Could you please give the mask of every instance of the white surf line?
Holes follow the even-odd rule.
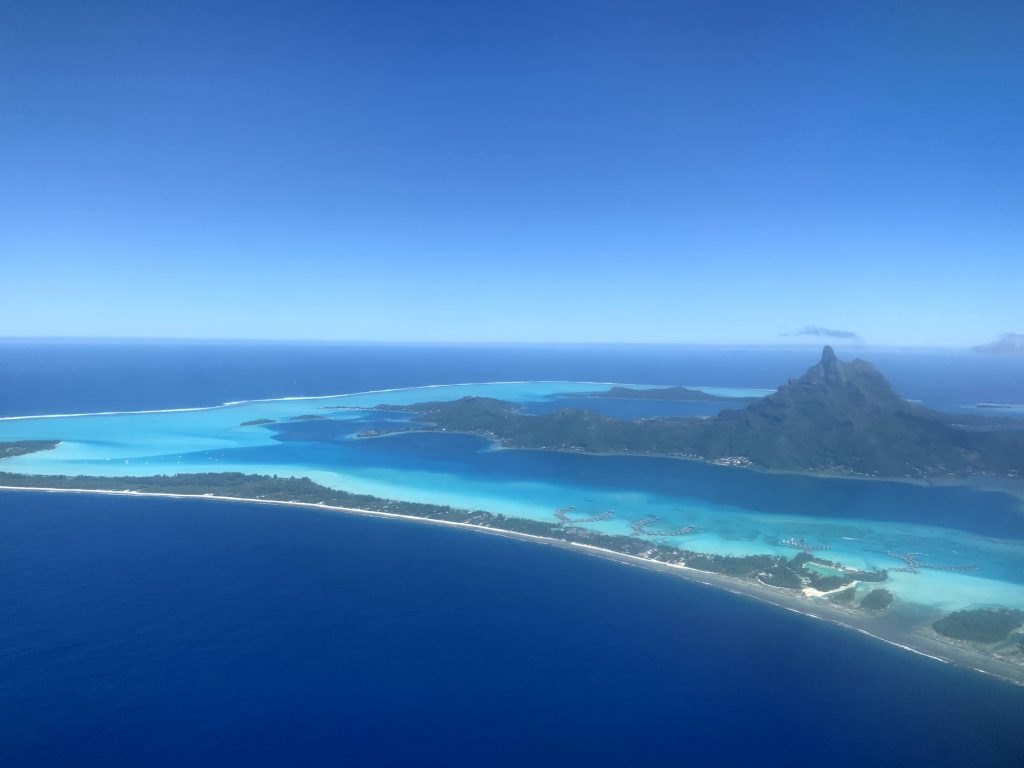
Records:
[[[658,562],[581,543],[569,542],[572,546],[593,550],[598,556],[608,553],[616,557],[628,558],[639,561],[636,565],[659,566],[666,569],[689,572],[683,575],[688,579],[709,587],[761,602],[804,616],[855,631],[882,642],[945,664],[970,668],[1001,680],[1007,681],[1018,685],[1023,685],[1016,680],[937,656],[875,634],[867,630],[842,621],[839,619],[807,612],[771,599],[765,595],[703,580],[697,574],[704,575],[702,571],[683,565]],[[653,570],[661,570],[657,566]],[[540,536],[545,541],[550,540]],[[719,577],[725,579],[729,577]]]
[[[833,617],[817,615],[776,601],[753,590],[736,589],[727,584],[709,582],[700,577],[712,575],[688,566],[659,562],[591,545],[520,532],[491,528],[473,524],[319,503],[223,496],[211,493],[201,494],[179,494],[164,492],[104,489],[83,489],[0,485],[0,491],[28,491],[52,493],[82,493],[86,494],[184,499],[208,499],[221,501],[298,507],[313,510],[324,510],[404,521],[427,523],[556,546],[566,549],[580,551],[621,563],[669,574],[673,573],[690,581],[780,608],[801,615],[829,623],[841,628],[850,629],[890,645],[945,664],[970,669],[1016,685],[1024,685],[1016,679],[928,653],[881,636]],[[716,578],[728,581],[729,577],[714,574]]]
[[[972,666],[968,663],[941,657],[884,637],[862,628],[833,617],[811,613],[773,600],[752,590],[737,589],[721,584],[717,584],[701,579],[698,574],[703,575],[704,572],[686,566],[647,560],[634,556],[584,544],[569,542],[572,546],[594,550],[593,554],[627,558],[639,561],[637,565],[655,566],[652,570],[671,569],[688,572],[679,574],[690,580],[709,587],[761,602],[804,616],[831,624],[840,628],[853,630],[866,636],[895,647],[944,664],[973,670],[1002,681],[1024,686],[1021,681],[990,671]],[[724,580],[729,577],[718,576]],[[539,537],[546,541],[546,537]]]
[[[527,533],[498,529],[467,523],[386,512],[381,511],[311,502],[226,496],[210,493],[196,494],[185,494],[117,489],[87,489],[0,485],[0,491],[26,491],[52,493],[72,493],[140,497],[148,497],[201,500],[206,499],[222,501],[298,507],[313,510],[326,510],[406,521],[421,522],[455,527],[480,532],[561,545],[569,543],[561,540]]]
[[[552,384],[579,384],[609,386],[618,385],[611,382],[579,382],[538,380],[536,381],[511,381],[469,382],[449,384],[431,384],[411,387],[389,388],[355,392],[312,396],[290,396],[232,401],[227,401],[221,404],[167,409],[154,409],[29,415],[8,416],[0,417],[0,421],[7,421],[98,416],[191,412],[213,410],[251,404],[292,401],[335,399],[396,392],[409,392],[423,389],[499,385]]]
[[[657,388],[669,387],[674,385],[587,381],[539,380],[524,380],[522,381],[498,381],[468,382],[448,384],[431,384],[407,387],[389,388],[355,392],[312,396],[290,396],[231,401],[215,405],[162,409],[127,410],[115,411],[5,416],[0,416],[0,421],[7,421],[125,415],[171,413],[206,411],[251,404],[278,402],[333,399],[440,388],[503,385],[553,384],[605,386],[627,386]],[[732,387],[699,387],[687,385],[686,388],[701,390],[706,389],[757,391],[761,390]],[[762,390],[768,392],[772,392],[777,390]]]

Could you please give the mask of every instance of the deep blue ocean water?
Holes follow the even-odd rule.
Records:
[[[557,549],[419,524],[208,501],[0,493],[0,765],[482,765],[629,764],[901,766],[1024,765],[1024,690],[922,658],[836,627],[681,580]],[[815,361],[813,350],[783,352],[601,348],[469,348],[257,345],[16,345],[0,345],[0,413],[11,414],[178,407],[245,399],[487,379],[584,379],[746,387],[772,387]],[[1020,364],[992,358],[870,354],[904,394],[936,403],[1024,401]],[[516,452],[496,453],[492,472],[518,472]],[[796,478],[778,504],[797,505],[804,479]]]
[[[553,548],[419,524],[218,502],[7,493],[0,518],[0,709],[0,760],[7,765],[599,765],[628,764],[900,766],[1022,765],[1024,690],[912,655],[856,634],[679,579]]]

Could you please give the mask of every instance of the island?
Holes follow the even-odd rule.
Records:
[[[276,423],[275,420],[266,418],[259,418],[255,419],[246,421],[240,423],[239,426],[243,427],[252,426],[259,426],[271,424]]]
[[[18,456],[46,450],[51,450],[57,447],[61,441],[57,440],[26,440],[22,441],[0,442],[0,459],[11,458]]]
[[[381,410],[409,412],[422,429],[458,432],[486,437],[505,447],[579,452],[660,455],[775,471],[824,473],[885,478],[963,478],[983,476],[1014,479],[1024,476],[1024,421],[944,414],[910,402],[898,395],[877,368],[864,360],[840,361],[830,346],[824,347],[820,361],[800,377],[781,385],[776,392],[753,401],[743,409],[727,409],[712,418],[665,417],[623,420],[583,410],[565,408],[553,414],[526,414],[514,403],[483,397],[468,397],[453,401],[378,406]]]
[[[738,404],[750,403],[760,398],[754,397],[729,397],[721,396],[694,389],[678,386],[669,387],[647,388],[643,389],[619,386],[615,386],[605,391],[592,392],[568,393],[563,397],[616,399],[653,400],[683,402],[704,402]]]
[[[1024,611],[1001,608],[979,608],[954,612],[936,621],[932,625],[936,632],[948,638],[985,643],[994,643],[1007,640],[1011,633],[1024,625]]]
[[[860,605],[863,609],[874,611],[884,611],[892,604],[894,599],[892,593],[885,589],[879,588],[871,591],[861,600]]]

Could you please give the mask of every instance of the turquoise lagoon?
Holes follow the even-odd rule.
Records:
[[[630,523],[651,514],[663,518],[649,530],[696,526],[695,535],[659,539],[664,543],[713,554],[796,553],[782,542],[793,537],[830,549],[821,555],[856,568],[898,568],[904,563],[888,553],[917,553],[920,561],[944,566],[975,565],[976,571],[890,572],[889,586],[902,606],[936,613],[990,603],[1024,609],[1024,517],[1018,497],[957,487],[930,487],[892,482],[778,475],[666,458],[586,455],[499,449],[482,438],[442,433],[412,433],[360,440],[355,434],[370,428],[402,426],[404,414],[357,409],[483,395],[522,403],[529,409],[551,409],[569,394],[603,391],[609,383],[517,382],[436,386],[327,397],[241,402],[203,409],[0,418],[0,440],[61,439],[57,449],[4,460],[2,470],[37,475],[122,476],[227,471],[307,477],[333,488],[403,500],[445,504],[549,521],[556,508],[573,504],[581,517],[613,509],[613,518],[587,526],[608,533],[631,534]],[[725,396],[758,396],[766,390],[707,389]],[[239,426],[253,419],[274,419],[275,425]],[[680,404],[647,404],[651,408],[680,408]],[[594,400],[594,409],[610,407],[607,402]],[[293,420],[306,414],[325,419]]]

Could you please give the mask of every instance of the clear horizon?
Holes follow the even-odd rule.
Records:
[[[0,245],[7,291],[0,306],[0,335],[295,340],[363,339],[371,342],[490,343],[530,342],[773,345],[811,328],[808,344],[856,339],[869,346],[972,347],[1024,329],[1019,293],[1024,236],[1024,47],[1024,5],[1005,2],[863,6],[796,2],[625,6],[602,2],[342,5],[312,1],[287,10],[267,1],[217,7],[187,1],[164,7],[106,2],[8,5],[0,10],[0,90],[6,110],[0,133]]]
[[[404,339],[382,340],[366,339],[266,338],[109,336],[0,336],[0,343],[123,343],[127,344],[138,343],[171,344],[184,343],[213,344],[273,344],[417,346],[542,346],[591,347],[598,346],[621,347],[691,347],[793,350],[797,349],[820,350],[827,345],[845,354],[888,350],[903,351],[975,352],[973,346],[877,344],[871,344],[821,338],[802,341],[792,340],[781,340],[777,342],[741,343],[690,342],[686,341],[589,341],[567,340],[524,341],[502,340],[444,340]]]

